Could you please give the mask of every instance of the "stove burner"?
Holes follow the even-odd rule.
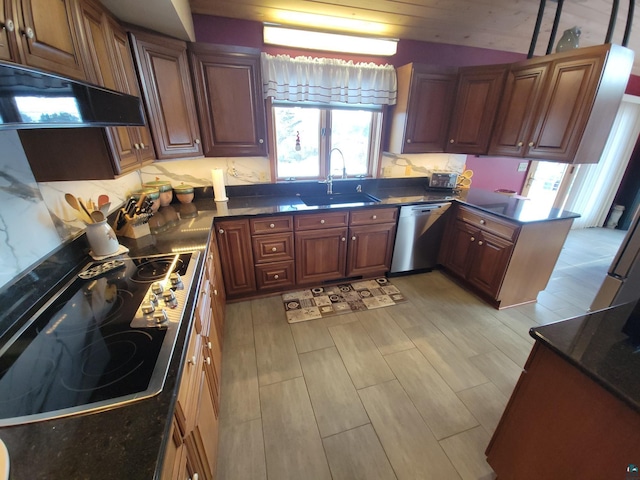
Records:
[[[141,282],[148,282],[163,279],[169,272],[178,271],[183,268],[183,261],[179,258],[175,259],[172,257],[168,259],[165,257],[163,258],[144,258],[137,261],[134,260],[137,266],[137,270],[131,278],[132,281]]]

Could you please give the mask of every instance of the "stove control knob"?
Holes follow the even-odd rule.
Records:
[[[144,314],[150,314],[154,312],[155,310],[155,306],[153,303],[149,302],[145,302],[141,305],[141,309]]]
[[[158,305],[158,298],[156,294],[152,292],[148,294],[148,302],[154,306],[154,307]]]
[[[178,273],[174,272],[170,274],[170,279],[171,285],[177,289],[182,289],[183,287],[183,283],[181,277]]]
[[[177,299],[174,292],[171,290],[167,290],[167,291],[163,293],[163,299],[165,303],[165,305],[171,308],[173,308],[177,307],[178,303]]]
[[[168,322],[168,317],[166,312],[163,308],[161,310],[155,313],[154,312],[153,319],[155,323],[155,324],[160,325],[164,324]]]
[[[157,295],[163,292],[164,289],[162,284],[160,282],[156,282],[154,283],[153,283],[151,288],[153,293]]]

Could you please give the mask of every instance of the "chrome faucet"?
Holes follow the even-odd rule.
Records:
[[[343,179],[347,178],[346,169],[346,165],[344,156],[342,152],[339,148],[333,148],[330,150],[329,157],[329,162],[331,159],[331,154],[335,151],[337,151],[341,155],[343,167],[342,172],[342,179]]]

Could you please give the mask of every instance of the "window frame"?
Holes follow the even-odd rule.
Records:
[[[363,178],[376,178],[379,174],[380,158],[382,154],[382,139],[386,106],[320,104],[308,102],[299,102],[273,101],[273,97],[268,97],[266,101],[267,119],[267,133],[271,147],[269,151],[270,170],[272,183],[283,182],[325,180],[330,170],[331,135],[325,135],[326,129],[331,130],[331,116],[327,113],[332,110],[367,110],[373,112],[370,128],[368,151],[367,174],[347,175],[346,179]],[[320,109],[319,149],[318,150],[319,176],[295,177],[279,177],[277,166],[277,140],[275,128],[275,107],[290,107],[315,108]],[[335,180],[343,177],[336,176]]]

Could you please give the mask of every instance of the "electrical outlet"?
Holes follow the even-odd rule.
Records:
[[[234,177],[238,177],[238,172],[236,168],[234,167],[232,170],[232,174]]]
[[[518,172],[524,172],[527,170],[528,166],[528,162],[520,162],[518,165]]]
[[[385,168],[384,166],[383,175],[385,177],[391,177],[392,175],[392,167],[390,166],[386,166]]]
[[[406,167],[405,165],[405,173],[404,171],[405,176],[410,176],[412,173],[412,167],[411,165],[407,165]]]

